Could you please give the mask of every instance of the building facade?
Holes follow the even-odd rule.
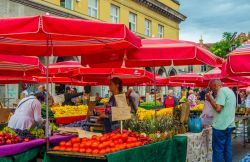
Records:
[[[179,39],[179,24],[187,18],[179,12],[180,4],[177,0],[0,0],[0,17],[14,17],[36,15],[42,15],[49,13],[56,16],[76,18],[116,23],[123,23],[132,31],[140,37],[145,38],[155,37],[173,39]],[[17,98],[18,96],[17,86],[11,85],[8,86],[0,85],[0,98],[6,97],[7,98]],[[160,67],[156,69],[157,73],[163,76],[175,75],[176,74],[183,71],[183,67]],[[80,61],[80,57],[50,57],[50,63],[72,60],[76,61]],[[95,92],[99,91],[101,87],[93,89]],[[41,58],[42,62],[45,59]]]

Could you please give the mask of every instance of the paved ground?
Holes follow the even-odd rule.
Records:
[[[241,137],[235,137],[237,138],[233,139],[232,144],[233,142],[233,162],[240,162],[238,161],[242,159],[248,154],[246,153],[250,153],[250,144],[246,144],[246,146],[244,149],[243,144],[243,138]]]

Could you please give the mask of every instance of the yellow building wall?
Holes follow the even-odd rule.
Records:
[[[179,11],[179,7],[181,7],[176,3],[171,0],[157,0],[160,2],[175,10],[178,11]]]
[[[120,19],[119,21],[127,26],[129,26],[129,12],[134,12],[137,16],[137,29],[136,34],[142,37],[146,37],[144,33],[145,33],[144,28],[144,22],[145,18],[152,21],[151,22],[151,35],[157,37],[158,35],[158,24],[163,25],[164,27],[164,37],[166,38],[175,39],[179,39],[179,24],[176,22],[161,15],[131,0],[99,0],[99,4],[98,19],[102,21],[110,22],[110,8],[111,4],[118,6],[120,9]],[[88,0],[80,0],[82,1],[78,2],[75,0],[73,0],[73,11],[60,7],[60,0],[42,0],[43,2],[53,6],[53,5],[61,9],[66,12],[75,13],[81,15],[85,18],[90,19],[94,19],[96,18],[89,17],[88,14]],[[179,10],[179,5],[178,5],[170,0],[158,0],[176,10]]]

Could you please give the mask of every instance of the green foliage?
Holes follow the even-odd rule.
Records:
[[[216,55],[223,58],[226,58],[228,53],[233,50],[233,49],[238,47],[244,42],[248,39],[247,38],[246,36],[239,36],[233,39],[232,40],[233,34],[234,33],[224,32],[222,36],[222,40],[213,44],[213,45],[209,50]]]

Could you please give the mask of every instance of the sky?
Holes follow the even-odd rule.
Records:
[[[179,0],[180,4],[181,4],[180,8],[180,12],[188,17],[185,21],[181,23],[180,28],[180,40],[187,40],[191,41],[198,42],[202,36],[204,43],[212,43],[216,42],[220,40],[223,32],[238,32],[238,34],[242,32],[246,33],[250,32],[250,0]]]

